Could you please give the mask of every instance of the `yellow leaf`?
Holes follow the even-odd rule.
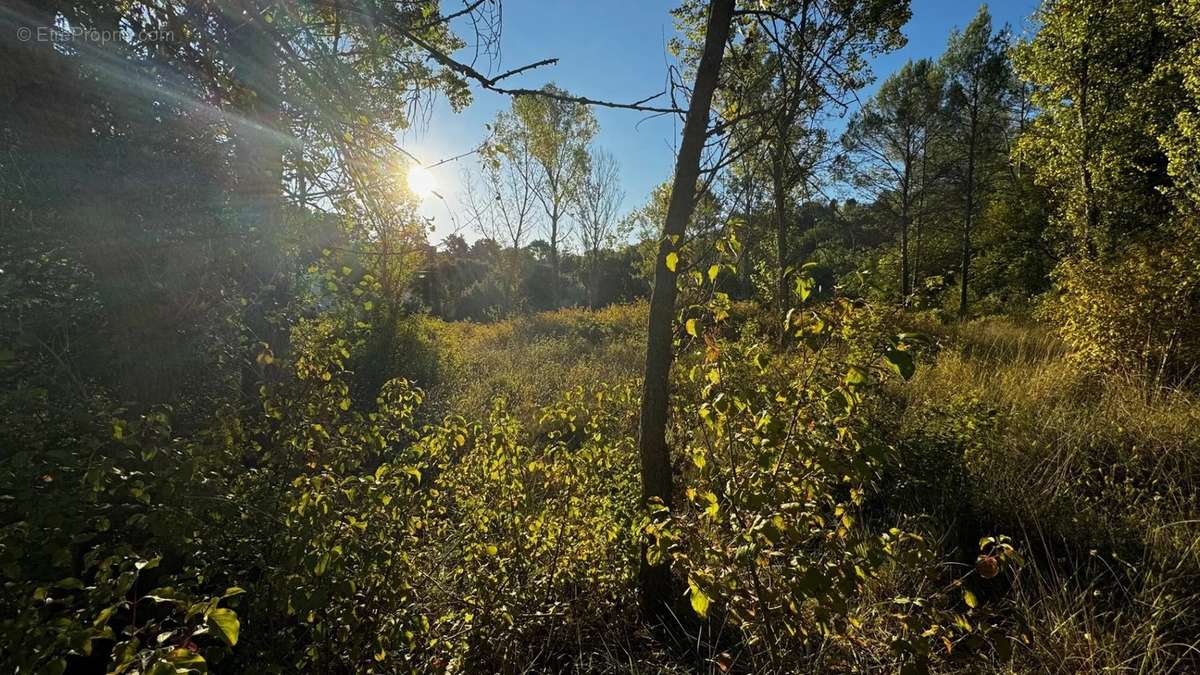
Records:
[[[686,330],[688,334],[694,337],[698,337],[697,324],[696,319],[688,319],[686,322]]]
[[[240,627],[239,619],[234,611],[226,608],[215,608],[208,613],[207,620],[210,632],[218,634],[231,648],[237,644]]]
[[[678,257],[677,253],[673,252],[668,253],[665,260],[665,264],[669,271],[674,272],[676,271],[678,261]]]
[[[977,599],[975,595],[972,591],[968,590],[964,590],[963,597],[965,602],[969,607],[973,608],[977,607],[978,603]]]
[[[689,588],[690,602],[693,609],[701,618],[706,618],[707,614],[707,610],[710,604],[710,600],[707,595],[702,592],[690,579],[689,582]]]

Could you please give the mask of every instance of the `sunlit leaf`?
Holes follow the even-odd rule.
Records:
[[[231,647],[237,644],[240,627],[240,622],[235,612],[227,608],[215,608],[208,613],[207,622],[210,629],[217,634]]]
[[[689,593],[691,606],[698,616],[706,619],[708,609],[710,605],[710,598],[689,578]]]

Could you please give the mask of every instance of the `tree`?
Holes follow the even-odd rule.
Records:
[[[673,359],[672,342],[678,254],[676,248],[695,207],[701,155],[708,133],[709,115],[734,14],[734,0],[711,0],[704,36],[704,47],[696,69],[692,93],[676,161],[670,199],[656,258],[650,308],[638,440],[642,482],[642,499],[646,505],[657,502],[669,509],[673,500],[672,464],[666,438],[670,370]],[[668,560],[649,561],[644,541],[639,570],[639,593],[643,608],[651,616],[666,620],[677,593]]]
[[[803,101],[819,100],[832,94],[823,88],[831,79],[840,83],[835,91],[844,93],[856,81],[838,66],[858,73],[862,51],[900,43],[899,28],[908,17],[907,1],[818,3],[783,1],[736,12],[733,0],[714,0],[706,5],[692,1],[675,11],[682,24],[692,27],[693,42],[674,43],[694,72],[694,83],[673,176],[670,197],[654,267],[638,442],[642,471],[643,499],[671,509],[673,484],[670,454],[666,439],[674,312],[679,249],[700,195],[709,193],[708,184],[728,163],[758,147],[751,142],[715,160],[707,170],[709,179],[699,191],[702,154],[709,145],[729,147],[729,143],[714,142],[714,137],[732,138],[741,121],[775,112],[770,98],[748,111],[726,106],[720,110],[722,120],[710,129],[708,120],[717,92],[728,91],[727,101],[754,101],[753,97],[739,95],[740,78],[721,71],[735,16],[739,16],[739,26],[770,25],[759,38],[772,41],[802,76]],[[638,577],[643,607],[656,616],[663,616],[674,594],[674,584],[666,561],[649,561],[644,555]],[[743,34],[734,44],[744,49],[749,37]],[[703,16],[703,32],[694,29]]]
[[[378,8],[390,21],[378,21],[355,6],[267,1],[186,3],[82,1],[22,3],[16,17],[38,32],[68,26],[113,37],[103,41],[75,40],[69,50],[54,40],[0,41],[0,59],[15,66],[0,73],[4,141],[14,152],[0,159],[0,183],[21,214],[5,231],[28,252],[64,251],[85,270],[110,319],[92,354],[64,357],[72,370],[90,370],[121,399],[147,403],[175,401],[182,386],[231,387],[257,399],[259,342],[271,342],[282,352],[287,331],[272,320],[291,300],[292,277],[307,264],[312,241],[340,228],[350,249],[365,243],[395,211],[370,170],[395,155],[395,132],[411,124],[410,106],[439,91],[460,107],[470,96],[460,76],[433,61],[425,48],[452,49],[459,44],[433,0],[420,0]]]
[[[910,228],[914,212],[924,197],[931,179],[929,161],[930,144],[940,127],[944,86],[942,73],[929,59],[923,59],[916,62],[909,61],[883,83],[878,91],[851,120],[842,139],[843,146],[851,153],[857,185],[873,191],[878,200],[887,202],[899,218],[900,284],[902,300],[908,299],[913,287],[910,260]]]
[[[1008,82],[1008,62],[1003,43],[999,37],[993,35],[990,14],[985,4],[963,31],[953,33],[941,61],[949,86],[950,131],[962,153],[958,160],[963,214],[960,228],[959,303],[959,317],[965,317],[968,311],[968,296],[972,249],[972,236],[981,201],[981,193],[985,190],[994,171],[998,145],[998,131],[1004,120],[1004,96]]]
[[[1172,105],[1164,105],[1163,94],[1151,88],[1150,77],[1158,61],[1170,48],[1158,35],[1154,19],[1160,0],[1131,0],[1123,3],[1094,0],[1060,0],[1047,4],[1036,14],[1043,27],[1033,38],[1014,48],[1015,67],[1020,76],[1033,85],[1032,101],[1041,111],[1017,144],[1018,157],[1032,167],[1036,182],[1050,191],[1058,207],[1055,215],[1068,242],[1067,254],[1092,259],[1119,249],[1128,235],[1153,229],[1169,208],[1162,189],[1169,181],[1152,128],[1168,129]]]
[[[589,303],[594,307],[597,302],[596,292],[598,267],[601,248],[611,244],[617,225],[617,214],[624,196],[620,183],[619,166],[611,154],[600,148],[591,150],[588,171],[583,177],[573,199],[573,217],[577,225],[579,237],[589,269]]]
[[[738,164],[742,175],[759,172],[769,176],[775,265],[775,292],[777,309],[782,321],[790,296],[788,270],[795,262],[789,245],[796,225],[790,205],[797,187],[813,188],[815,168],[826,154],[828,138],[818,119],[830,109],[847,110],[852,92],[865,84],[871,75],[862,56],[901,46],[904,39],[898,30],[909,17],[908,2],[900,0],[881,2],[831,2],[827,0],[777,0],[750,6],[737,12],[736,39],[732,44],[717,95],[721,129],[729,134],[719,146],[726,152],[714,163],[717,169]],[[698,5],[692,3],[676,11],[686,23],[698,24]],[[744,158],[759,167],[746,168]]]
[[[1044,5],[1038,14],[1043,30],[1014,50],[1017,72],[1033,85],[1033,103],[1043,111],[1018,139],[1017,156],[1031,168],[1035,182],[1051,193],[1055,228],[1065,243],[1055,275],[1060,292],[1048,309],[1079,366],[1090,369],[1133,370],[1173,385],[1191,376],[1200,350],[1200,274],[1196,266],[1198,237],[1196,148],[1197,74],[1197,4],[1192,0],[1131,0],[1125,3],[1096,0],[1060,0]]]
[[[531,94],[516,96],[513,101],[511,111],[502,114],[495,125],[496,139],[505,153],[510,148],[524,148],[532,161],[513,165],[532,189],[546,217],[545,224],[553,278],[558,279],[560,272],[559,252],[568,237],[566,216],[576,192],[587,171],[588,157],[587,149],[598,128],[594,116],[586,105],[553,97],[566,96],[566,92],[548,83],[540,90],[543,95]]]
[[[536,226],[538,205],[534,186],[527,178],[532,173],[533,161],[526,143],[520,138],[516,138],[514,143],[501,147],[485,144],[474,171],[464,169],[462,182],[463,190],[462,202],[475,228],[486,238],[501,243],[508,250],[502,251],[503,265],[495,271],[499,278],[490,280],[498,289],[502,289],[508,300],[506,304],[513,307],[523,271],[524,257],[521,250]]]
[[[464,190],[463,203],[480,233],[488,238],[506,243],[513,249],[521,249],[535,224],[534,212],[536,205],[535,187],[525,177],[531,175],[533,160],[526,143],[517,142],[489,157],[481,157],[478,167],[479,182],[473,175],[464,172]]]
[[[1175,48],[1156,67],[1159,82],[1177,83],[1178,91],[1174,117],[1158,139],[1167,158],[1169,174],[1174,182],[1173,196],[1178,206],[1186,210],[1200,204],[1200,2],[1196,0],[1170,0],[1158,15],[1160,29]]]

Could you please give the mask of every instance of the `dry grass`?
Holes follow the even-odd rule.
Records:
[[[437,321],[436,340],[446,371],[433,393],[447,411],[467,416],[486,414],[495,400],[504,398],[518,417],[526,418],[541,407],[557,401],[567,392],[579,387],[590,388],[599,384],[617,385],[634,382],[641,372],[644,359],[644,336],[648,307],[645,303],[614,306],[597,311],[566,309],[488,324],[466,322],[446,323]]]
[[[899,437],[902,451],[916,457],[908,468],[934,466],[958,475],[959,481],[912,476],[914,484],[959,490],[950,496],[921,495],[927,505],[964,501],[959,517],[977,528],[1002,530],[1023,541],[1032,561],[1008,595],[1014,617],[1027,628],[1031,643],[1019,656],[1023,667],[1042,672],[1177,672],[1200,663],[1200,398],[1187,391],[1156,389],[1133,377],[1085,377],[1064,359],[1065,350],[1044,327],[991,318],[941,333],[941,349],[910,384],[893,390],[902,403]]]
[[[887,494],[897,512],[920,518],[944,553],[924,576],[897,569],[893,579],[883,574],[856,610],[864,624],[861,643],[829,646],[864,671],[887,669],[890,624],[880,608],[894,595],[919,595],[974,557],[973,540],[983,534],[1007,533],[1018,542],[1029,563],[1015,576],[991,589],[988,605],[1020,639],[1012,661],[992,654],[983,660],[941,662],[939,669],[993,672],[1185,672],[1200,668],[1200,400],[1187,391],[1155,389],[1135,378],[1085,376],[1071,365],[1062,344],[1043,325],[993,318],[953,327],[920,326],[937,337],[938,348],[923,356],[915,379],[888,387],[897,408],[881,415],[880,435],[900,451]],[[645,304],[595,311],[567,310],[490,324],[433,322],[432,334],[444,375],[434,393],[447,410],[470,416],[484,413],[497,398],[505,398],[520,417],[582,385],[636,382],[642,363]],[[576,654],[572,667],[593,672],[664,672],[684,665],[631,635],[628,643],[603,645]]]

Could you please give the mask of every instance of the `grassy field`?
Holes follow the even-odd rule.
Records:
[[[1004,318],[981,319],[959,326],[942,326],[911,316],[911,323],[933,337],[911,382],[887,381],[882,404],[872,409],[872,429],[890,449],[874,504],[880,523],[899,516],[917,520],[941,553],[943,565],[970,565],[978,537],[1000,533],[1011,535],[1027,563],[1014,578],[984,587],[984,600],[1018,636],[1012,660],[992,658],[984,669],[1048,672],[1174,672],[1199,664],[1200,606],[1200,399],[1183,391],[1153,390],[1134,378],[1083,374],[1067,362],[1063,346],[1044,325]],[[640,332],[646,318],[644,304],[594,312],[566,310],[491,324],[425,322],[426,355],[436,363],[436,382],[430,387],[435,408],[484,416],[497,398],[506,399],[510,413],[531,423],[538,408],[601,384],[637,387],[642,356]],[[861,600],[860,615],[873,617],[872,602],[912,587],[911,580],[881,576]],[[637,646],[617,631],[605,649],[615,659]],[[627,398],[625,419],[632,434],[636,398]],[[880,662],[866,652],[855,657],[864,667]],[[672,667],[663,655],[655,669]]]
[[[1175,672],[1195,662],[1200,623],[1200,454],[1200,400],[1185,391],[1151,389],[1133,377],[1083,375],[1065,361],[1063,347],[1044,326],[995,318],[976,321],[939,333],[940,350],[912,381],[890,391],[899,411],[894,432],[901,462],[899,498],[920,505],[945,526],[967,538],[985,530],[1008,532],[1020,541],[1031,562],[1003,598],[1030,638],[1025,659],[1037,670],[1060,672]]]

